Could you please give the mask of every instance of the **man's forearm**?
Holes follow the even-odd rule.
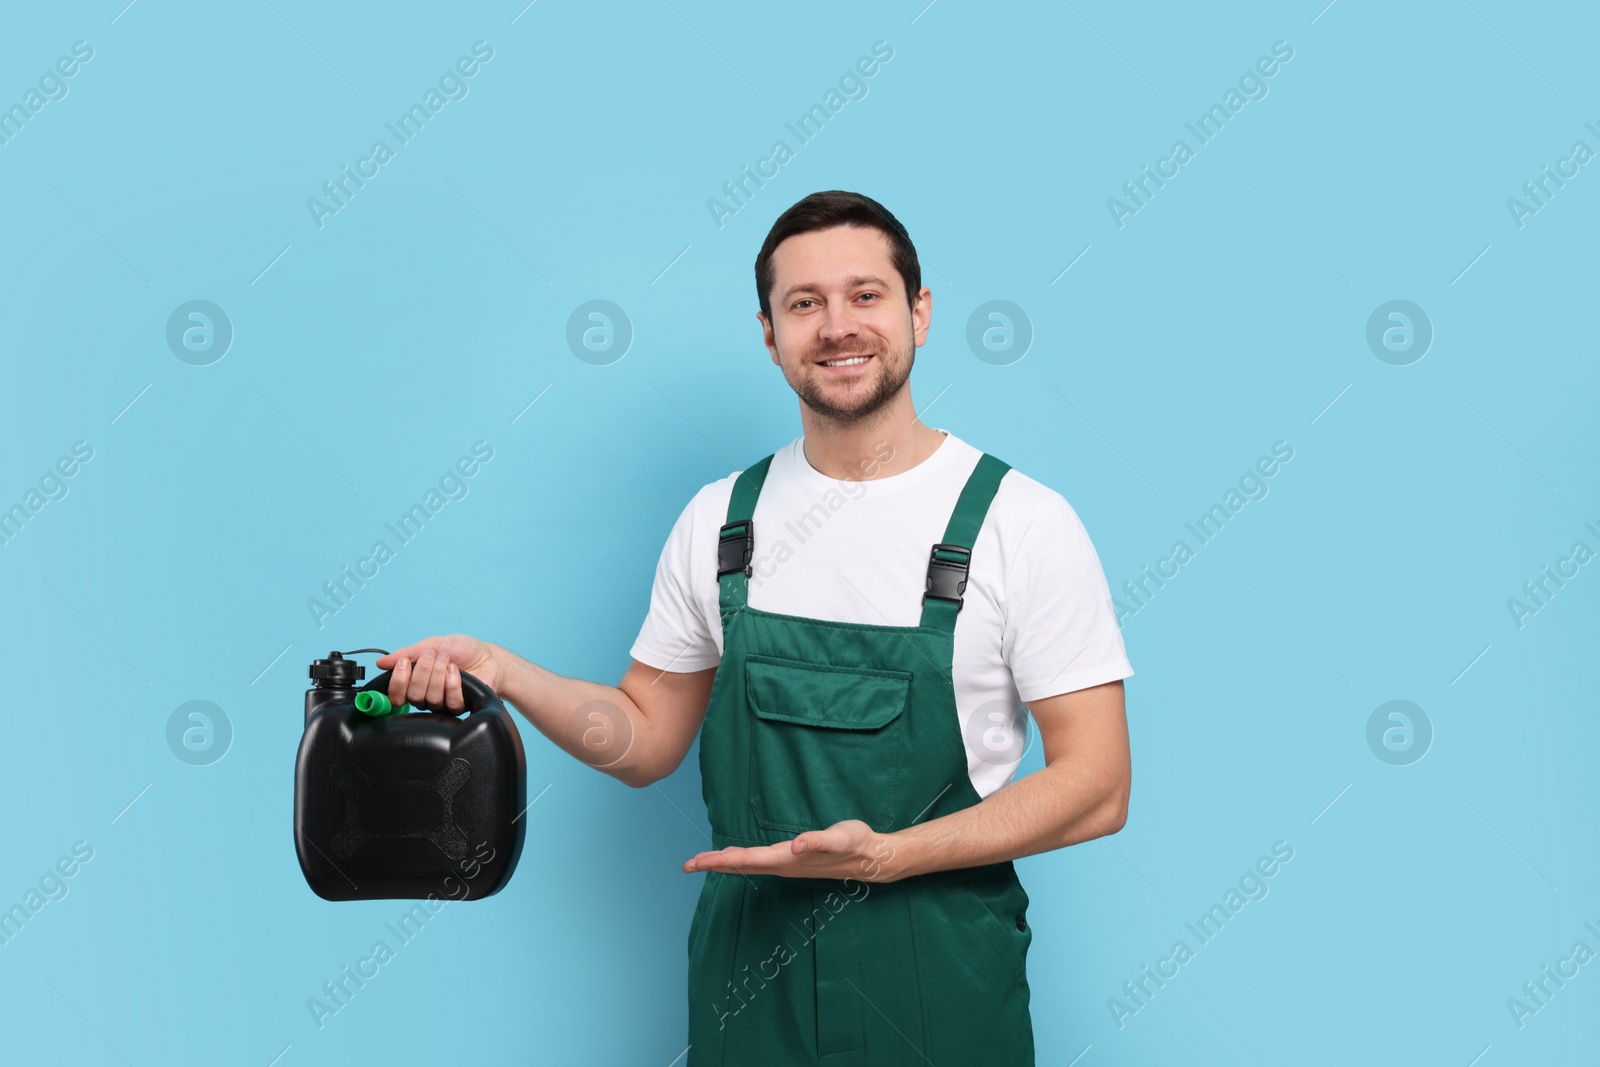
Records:
[[[550,672],[515,654],[501,649],[495,654],[505,665],[505,677],[498,688],[499,695],[556,745],[583,762],[630,785],[641,785],[654,778],[647,773],[652,764],[649,722],[633,700],[619,688],[581,679],[569,678]]]
[[[887,846],[876,850],[883,858],[883,879],[891,881],[933,871],[997,863],[1047,851],[1114,833],[1125,824],[1128,784],[1126,778],[1091,779],[1065,757],[998,790],[979,803],[951,814],[884,835]]]

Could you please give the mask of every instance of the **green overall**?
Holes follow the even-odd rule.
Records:
[[[831,1067],[1032,1066],[1034,1052],[1025,961],[1032,934],[1025,920],[1028,898],[1008,861],[875,883],[866,864],[860,878],[823,879],[708,871],[691,923],[688,940],[689,1067],[780,1067],[817,1063]],[[912,627],[826,621],[753,609],[747,604],[755,503],[773,456],[764,458],[737,477],[719,542],[718,576],[724,648],[701,732],[700,764],[714,848],[771,844],[853,818],[884,834],[976,804],[952,686],[954,631],[974,539],[1008,465],[984,454],[960,494],[942,542],[932,547],[920,625]]]

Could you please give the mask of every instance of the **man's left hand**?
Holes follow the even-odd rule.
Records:
[[[805,832],[790,840],[757,847],[731,847],[698,853],[684,864],[683,872],[716,871],[745,874],[768,874],[789,877],[835,879],[853,878],[864,882],[889,881],[886,865],[895,855],[888,834],[877,833],[866,823],[859,820],[843,820],[825,829]]]

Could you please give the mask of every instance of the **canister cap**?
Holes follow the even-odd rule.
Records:
[[[317,686],[330,687],[352,687],[353,683],[364,679],[365,667],[353,660],[347,659],[338,651],[332,651],[327,659],[316,660],[309,666],[309,676]]]

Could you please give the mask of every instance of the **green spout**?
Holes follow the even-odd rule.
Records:
[[[391,714],[399,714],[407,712],[410,704],[402,704],[396,709],[385,694],[376,690],[361,690],[356,694],[354,703],[357,709],[368,716],[379,717]]]

